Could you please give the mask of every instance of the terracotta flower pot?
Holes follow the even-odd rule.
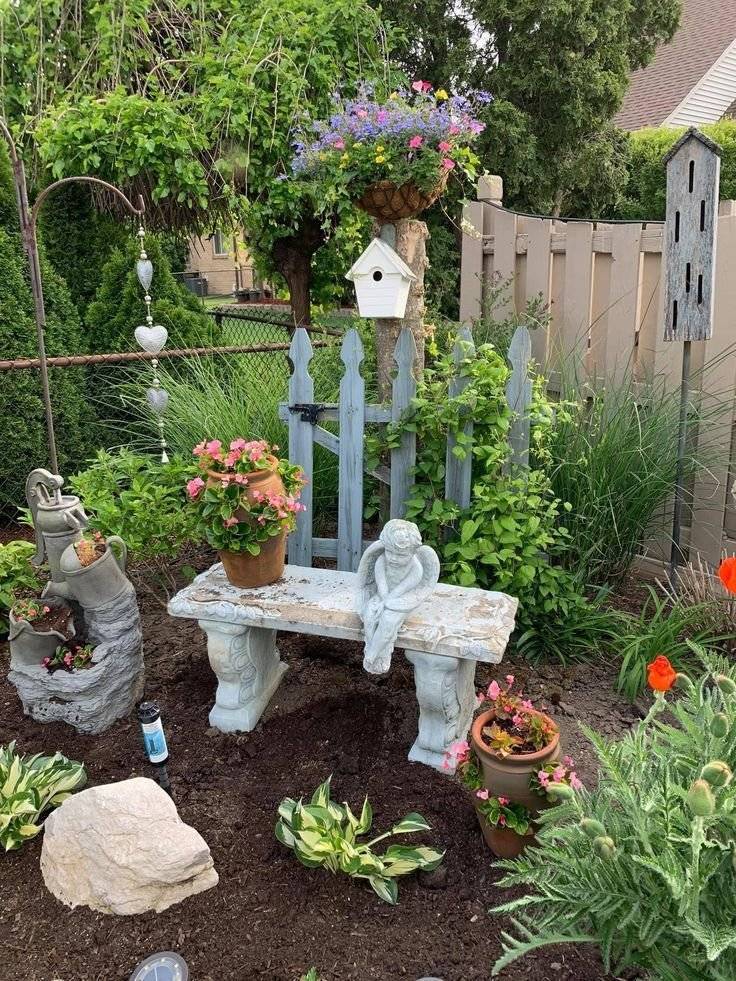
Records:
[[[355,202],[357,206],[379,220],[389,222],[414,217],[432,205],[444,191],[447,181],[448,175],[446,171],[439,179],[437,185],[429,192],[422,191],[411,181],[398,185],[388,179],[372,183]]]
[[[270,584],[278,580],[283,574],[285,563],[285,545],[287,534],[285,530],[278,535],[274,536],[261,543],[261,551],[256,557],[246,551],[234,552],[223,550],[218,553],[228,580],[233,585],[243,588],[253,588]]]
[[[559,758],[559,732],[556,730],[549,744],[541,750],[532,753],[512,754],[502,757],[491,751],[481,736],[482,729],[490,724],[496,716],[492,709],[478,715],[472,726],[471,733],[472,746],[480,762],[484,777],[484,785],[493,796],[505,796],[515,803],[522,804],[534,813],[549,805],[545,799],[530,789],[530,776],[548,763]],[[531,710],[537,715],[544,714]]]
[[[499,858],[514,858],[519,856],[529,845],[534,843],[535,837],[533,833],[529,832],[525,835],[521,835],[510,829],[491,825],[476,808],[477,816],[484,840],[489,849]]]

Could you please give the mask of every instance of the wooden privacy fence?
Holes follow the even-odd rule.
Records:
[[[646,383],[658,376],[672,391],[681,385],[683,345],[664,341],[664,313],[661,293],[664,222],[611,223],[522,216],[502,207],[502,179],[488,176],[478,181],[478,200],[465,205],[463,227],[460,316],[464,323],[492,317],[499,321],[514,313],[522,315],[530,301],[540,300],[548,315],[532,333],[532,358],[546,370],[551,395],[559,394],[562,363],[566,378],[617,383],[630,372],[635,381]],[[694,396],[705,405],[714,398],[730,400],[730,415],[719,431],[697,434],[696,439],[707,440],[712,459],[732,459],[736,326],[736,201],[721,201],[718,209],[713,337],[693,346],[692,367],[696,386],[701,386]],[[736,510],[729,492],[732,466],[723,464],[700,476],[693,485],[688,528],[684,529],[683,544],[715,566],[724,548],[736,553]]]
[[[306,509],[297,516],[297,528],[288,538],[288,561],[292,565],[311,566],[314,557],[336,559],[338,570],[356,571],[364,548],[370,543],[363,540],[364,442],[366,424],[399,422],[416,394],[414,367],[418,358],[413,333],[406,326],[400,333],[393,355],[396,367],[390,404],[378,405],[365,403],[365,387],[360,368],[365,353],[358,332],[353,328],[345,334],[341,349],[344,372],[341,380],[338,404],[314,401],[314,382],[308,369],[314,352],[306,329],[296,329],[289,352],[292,369],[289,385],[289,401],[279,406],[279,417],[289,425],[289,462],[300,465],[308,480],[300,498]],[[531,344],[528,330],[522,325],[516,331],[509,354],[513,369],[507,385],[507,397],[515,414],[509,437],[509,466],[525,466],[528,457],[530,386],[528,381]],[[313,537],[313,447],[316,442],[339,457],[338,523],[336,539]],[[404,517],[416,456],[416,434],[405,430],[398,446],[390,450],[390,465],[379,465],[371,474],[390,489],[390,518]],[[462,459],[453,452],[454,438],[448,437],[445,466],[445,497],[466,508],[471,498],[472,456],[469,452]],[[455,374],[450,383],[449,395],[459,395],[467,385],[466,368],[475,353],[471,331],[466,327],[459,333],[454,349]],[[338,422],[338,435],[319,425],[319,421]],[[464,434],[472,438],[472,421],[465,423]]]

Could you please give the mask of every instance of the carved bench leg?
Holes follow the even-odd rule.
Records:
[[[475,675],[475,661],[407,650],[405,654],[414,667],[416,693],[419,706],[419,729],[417,738],[409,753],[409,760],[423,763],[451,773],[455,767],[448,769],[442,766],[447,748],[454,740],[466,738],[472,717],[475,703],[474,679]]]
[[[218,681],[215,704],[208,715],[211,726],[224,732],[250,731],[254,728],[276,689],[288,666],[280,661],[276,642],[276,631],[200,619],[199,624],[207,635],[209,661]]]

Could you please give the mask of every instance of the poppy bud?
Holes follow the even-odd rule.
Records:
[[[616,850],[615,842],[608,836],[598,836],[593,841],[593,849],[600,858],[607,860],[613,858]]]
[[[710,730],[712,735],[718,738],[723,738],[728,734],[729,728],[728,718],[725,713],[717,713],[713,718],[710,725]]]
[[[716,802],[709,783],[704,779],[700,779],[693,782],[686,796],[686,802],[693,815],[703,817],[712,815],[715,812]]]
[[[675,687],[680,690],[689,691],[694,691],[694,685],[691,679],[685,673],[677,672],[675,680]]]
[[[733,777],[732,771],[725,762],[719,761],[711,761],[703,767],[701,774],[701,778],[706,781],[713,787],[726,787]]]
[[[560,783],[551,783],[545,788],[548,799],[555,800],[563,800],[570,799],[575,795],[572,789],[569,785]]]
[[[580,823],[580,827],[587,836],[592,839],[606,836],[606,829],[602,823],[592,818],[585,818]]]
[[[723,694],[730,695],[736,694],[736,682],[726,675],[718,674],[714,679],[718,687]]]

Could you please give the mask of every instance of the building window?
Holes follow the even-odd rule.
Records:
[[[213,244],[213,254],[216,256],[226,256],[230,254],[225,244],[225,239],[223,233],[219,230],[214,233],[212,238]]]

